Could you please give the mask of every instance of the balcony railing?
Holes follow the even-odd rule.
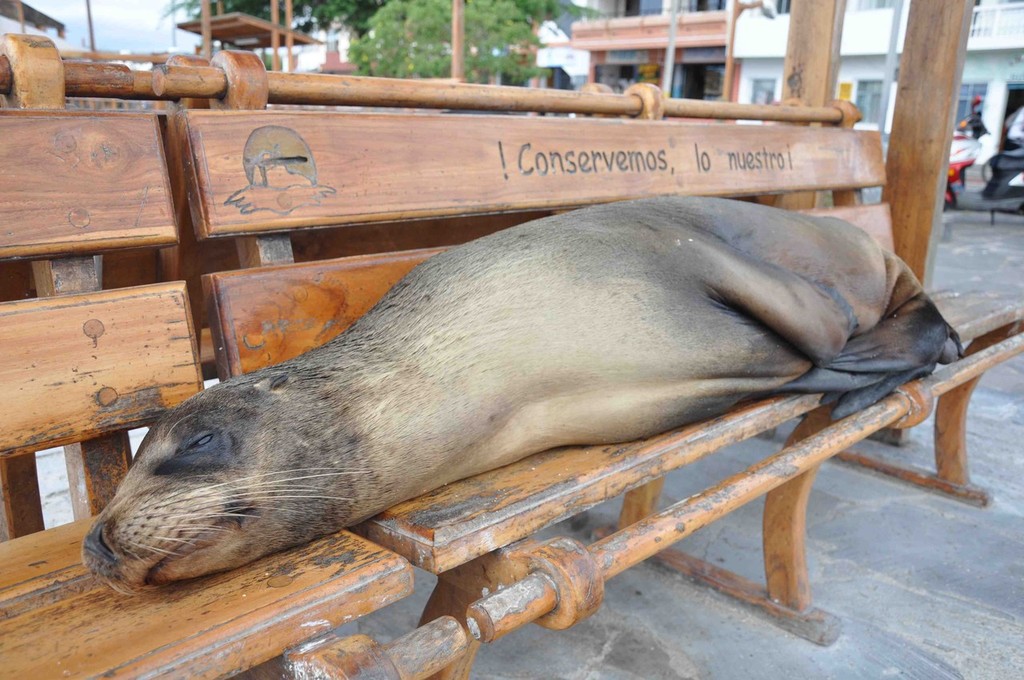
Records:
[[[987,46],[1002,46],[1011,47],[1024,45],[1024,5],[1020,4],[988,5],[974,8],[969,38],[972,43],[983,43]]]

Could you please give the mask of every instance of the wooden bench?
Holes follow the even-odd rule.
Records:
[[[303,99],[307,89],[310,93],[314,91],[313,85],[327,84],[326,80],[316,80],[317,77],[304,78],[300,77],[292,78],[286,78],[280,74],[269,74],[266,78],[270,81],[271,101],[274,97],[279,101],[294,101],[314,99],[318,98],[317,103],[329,103],[350,102],[349,100],[341,101],[343,97],[335,92],[325,93],[329,88],[321,89],[319,93]],[[433,90],[428,98],[434,106],[439,102],[453,103],[460,101],[464,101],[475,98],[474,107],[479,108],[480,98],[487,104],[487,99],[471,88],[457,88]],[[536,103],[536,97],[531,94],[521,98],[533,100],[523,104],[523,110],[542,111],[573,111],[572,107],[571,98],[563,93],[543,93],[542,96],[548,96],[553,103],[546,104],[542,107]],[[993,318],[1011,318],[1019,317],[1013,309],[1005,313],[990,309],[986,312],[985,308],[1000,304],[982,300],[978,303],[981,313],[973,316],[968,313],[965,317],[969,324],[981,329],[993,324]],[[644,108],[636,100],[643,99],[642,95],[624,98],[620,97],[615,98],[609,97],[603,113],[620,115],[625,114],[633,115],[644,114]],[[194,79],[193,83],[199,83],[209,91],[205,96],[226,96],[231,88],[228,82],[229,76],[224,73],[214,74],[214,78],[210,79],[210,71],[203,71],[203,77]],[[398,105],[422,105],[424,98],[418,94],[415,87],[409,87],[414,84],[398,83],[388,89],[391,97],[388,101],[392,103],[398,102]],[[692,115],[702,110],[707,111],[707,106],[711,102],[667,102],[666,109],[677,115],[684,109]],[[627,505],[636,509],[648,507],[651,498],[657,498],[652,492],[651,486],[645,486],[632,495]],[[374,103],[379,101],[380,88],[369,87],[362,89],[355,88],[355,93],[347,92],[344,96],[358,100],[362,96],[362,102]],[[378,658],[383,658],[381,647],[373,645],[365,640],[348,649],[360,648],[362,653],[374,655]],[[819,120],[825,122],[835,123],[842,118],[842,112],[834,110],[830,113],[826,112]],[[163,95],[167,96],[202,95],[202,93],[197,94],[196,89],[181,88],[183,93],[174,94],[173,90],[166,90]],[[793,116],[791,120],[800,121],[810,120],[811,116],[785,111]],[[501,552],[503,559],[496,562],[498,564],[505,564],[509,562],[510,549]],[[395,650],[404,651],[401,641],[388,645]],[[967,399],[962,397],[959,401],[962,411],[966,411]],[[496,101],[490,102],[490,108],[499,109],[502,105],[495,102],[500,98],[496,96]],[[805,81],[812,81],[810,72],[815,71],[813,66],[805,74]],[[849,195],[840,195],[837,202],[849,202]],[[439,628],[433,629],[426,627],[420,631],[444,632]],[[1007,351],[1007,346],[1003,345],[996,349],[996,353]],[[788,498],[800,498],[798,494],[792,493],[784,496]],[[942,403],[950,403],[949,397],[945,397],[939,408],[942,412]],[[791,510],[788,515],[796,516],[800,513],[796,510]],[[794,529],[788,529],[788,533],[795,535],[799,533]],[[243,227],[238,233],[245,235],[249,233]],[[2,74],[0,72],[0,90],[3,90]],[[411,214],[418,217],[423,214],[415,210]],[[806,481],[801,483],[803,488],[810,488]],[[795,28],[799,16],[795,13],[794,20]],[[960,393],[969,395],[970,390],[961,390]],[[811,475],[804,474],[801,479],[807,480]],[[503,99],[505,105],[509,104],[509,98]],[[484,619],[474,619],[478,625]],[[438,620],[444,623],[451,623],[451,620]],[[425,635],[421,635],[417,640],[423,641]],[[984,362],[990,362],[989,357],[984,357]],[[360,94],[360,92],[374,92],[371,94]],[[771,585],[771,578],[769,574],[769,589]],[[517,550],[522,551],[522,543]],[[374,216],[369,219],[378,219],[379,217]],[[589,582],[595,582],[592,577]],[[750,111],[750,107],[743,111]],[[944,385],[948,387],[948,380]],[[975,346],[980,346],[978,341]],[[453,608],[458,611],[458,606]],[[827,58],[823,61],[827,64]],[[982,320],[981,324],[976,320]],[[963,377],[957,375],[957,379]],[[188,79],[184,78],[181,83]],[[350,84],[347,80],[346,86]],[[963,451],[963,444],[960,449]],[[242,236],[246,240],[247,236]],[[956,431],[954,427],[951,431]],[[784,498],[780,494],[779,498]],[[362,218],[356,218],[357,221]],[[446,209],[454,209],[450,207]]]
[[[85,520],[0,543],[0,677],[148,677],[171,674],[219,678],[266,661],[289,647],[379,608],[411,592],[412,585],[408,562],[345,531],[231,572],[129,598],[93,578],[81,564],[81,544],[91,520]],[[115,433],[147,422],[201,388],[194,337],[191,332],[184,285],[180,282],[0,304],[0,321],[4,329],[0,366],[4,387],[0,403],[6,414],[0,440],[0,459],[34,461],[32,450]]]
[[[460,116],[454,138],[449,117],[433,115],[191,111],[176,119],[189,146],[189,180],[195,200],[193,218],[203,237],[281,238],[255,235],[321,225],[541,208],[562,209],[597,202],[663,194],[749,195],[812,190],[833,190],[836,203],[855,204],[856,190],[885,183],[878,133],[837,128],[771,127],[699,125],[662,121]],[[804,509],[818,464],[887,424],[921,422],[905,414],[930,407],[930,398],[898,395],[887,402],[881,416],[871,412],[797,445],[825,425],[820,411],[796,432],[790,449],[699,497],[708,501],[687,506],[685,529],[651,534],[642,519],[654,512],[663,473],[815,410],[816,397],[780,398],[746,406],[716,420],[627,445],[554,450],[409,500],[354,530],[440,577],[421,622],[448,615],[458,618],[481,594],[522,578],[542,546],[520,543],[538,530],[626,491],[621,534],[605,540],[619,549],[612,574],[656,551],[629,548],[646,540],[659,550],[740,504],[767,492],[765,524],[766,589],[690,558],[673,558],[678,567],[776,615],[792,631],[823,644],[836,639],[836,620],[811,606],[803,548]],[[429,250],[266,267],[204,276],[220,374],[226,378],[277,363],[324,343],[344,330],[417,263],[438,251]],[[279,186],[251,181],[244,158],[250,140],[268,130],[283,130],[281,139],[302,140],[301,157],[315,160],[316,172],[300,182],[302,192],[284,198]],[[941,299],[949,318],[978,349],[1018,332],[1024,308],[1001,300],[972,296]],[[559,582],[562,603],[603,579],[584,547],[561,543],[558,555],[591,567]],[[941,393],[975,377],[977,369],[1021,349],[1019,337],[943,374]],[[892,245],[887,206],[853,206],[836,211]],[[940,400],[944,431],[961,431],[972,382]],[[459,662],[444,671],[451,678],[467,674],[477,643],[471,642]],[[548,623],[563,628],[594,609],[592,600]],[[643,100],[653,119],[664,108],[649,89]],[[856,112],[838,102],[839,118],[849,127]],[[539,601],[552,605],[557,590],[541,591]],[[484,641],[496,636],[480,629],[485,616],[473,618]],[[296,663],[312,662],[308,654],[294,657]],[[505,631],[510,624],[502,620],[491,626]],[[946,440],[962,458],[963,446]],[[583,172],[580,152],[590,160]]]
[[[100,291],[103,254],[175,243],[176,233],[156,116],[61,112],[63,92],[18,88],[6,103],[23,109],[0,109],[0,176],[5,190],[0,194],[0,261],[29,261],[41,297],[0,303],[0,408],[4,414],[0,433],[0,677],[69,677],[183,675],[219,678],[267,661],[291,646],[386,605],[412,591],[411,567],[405,560],[347,531],[228,573],[129,599],[91,577],[81,564],[81,543],[92,516],[104,507],[132,461],[128,430],[148,423],[202,388],[196,340],[183,281]],[[34,452],[64,445],[76,522],[44,532]],[[0,42],[0,56],[17,62],[29,50],[54,51],[6,36]]]

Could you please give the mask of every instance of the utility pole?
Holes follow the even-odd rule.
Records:
[[[669,32],[664,62],[661,87],[666,96],[671,96],[674,72],[674,65],[677,37],[678,10],[680,0],[670,0],[671,4]]]
[[[87,19],[89,32],[89,39],[90,51],[95,52],[96,48],[94,34],[90,0],[86,0]],[[22,25],[24,29],[24,23]]]
[[[885,72],[881,96],[878,129],[884,140],[888,137],[885,129],[886,125],[890,98],[890,93],[895,77],[898,55],[897,51],[899,34],[902,18],[903,0],[895,0],[893,11],[893,17],[890,34],[889,47],[885,64]]]

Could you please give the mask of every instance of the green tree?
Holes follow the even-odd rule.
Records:
[[[367,30],[369,19],[387,2],[385,0],[297,0],[293,4],[293,11],[296,29],[308,32],[317,29],[328,29],[336,20],[352,30],[354,34],[361,35]],[[266,0],[224,0],[225,12],[241,12],[269,20],[270,16],[270,2]],[[199,18],[201,9],[200,0],[172,0],[165,11],[169,15],[175,11],[183,11],[191,18]],[[281,2],[281,21],[283,22],[283,2]]]
[[[349,46],[349,60],[358,66],[360,74],[389,77],[448,77],[451,67],[451,0],[389,0],[369,21],[367,31]],[[558,0],[467,0],[464,11],[466,79],[471,82],[488,82],[499,77],[504,82],[520,83],[543,72],[535,66],[534,50],[540,45],[534,30],[543,21],[562,9]]]

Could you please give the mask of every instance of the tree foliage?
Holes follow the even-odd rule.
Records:
[[[360,74],[396,77],[446,77],[450,74],[451,54],[451,0],[295,0],[293,8],[295,28],[305,31],[330,28],[335,22],[345,25],[354,33],[348,60],[358,65]],[[587,11],[565,0],[466,0],[464,13],[466,78],[473,82],[486,82],[499,77],[504,82],[521,83],[542,71],[535,67],[535,49],[540,45],[535,34],[541,23],[567,12],[579,16]],[[225,12],[241,12],[270,20],[269,0],[223,0]],[[201,0],[171,0],[166,13],[183,11],[191,18],[199,18]]]
[[[370,19],[367,31],[349,46],[349,60],[358,66],[360,74],[390,77],[448,77],[451,69],[451,0],[390,0]],[[499,78],[504,82],[520,83],[542,72],[535,65],[535,49],[540,45],[533,29],[561,8],[558,0],[467,0],[464,12],[465,78],[471,82],[487,82]]]

